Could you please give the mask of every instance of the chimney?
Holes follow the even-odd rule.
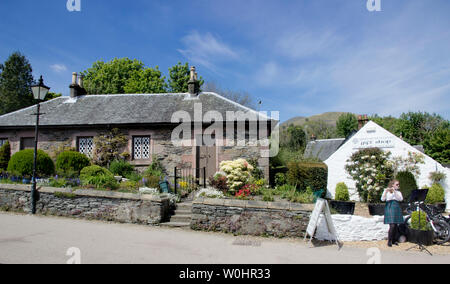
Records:
[[[198,95],[199,91],[199,87],[198,76],[196,72],[195,73],[195,68],[193,65],[190,69],[190,78],[188,82],[188,91],[191,97],[195,97]]]
[[[75,98],[79,96],[85,95],[88,93],[87,92],[83,87],[83,81],[84,75],[80,74],[79,78],[78,75],[75,71],[73,74],[72,72],[72,82],[70,86],[69,85],[70,91],[70,96],[71,98]]]
[[[368,121],[368,116],[366,115],[359,115],[358,118],[358,130],[360,130],[369,120]]]

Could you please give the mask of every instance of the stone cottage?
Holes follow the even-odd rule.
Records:
[[[268,144],[264,137],[268,137],[279,122],[260,113],[211,92],[200,92],[195,69],[191,67],[191,76],[188,93],[148,94],[113,95],[87,95],[83,85],[83,78],[74,73],[70,87],[70,97],[60,97],[41,104],[41,111],[38,148],[49,152],[61,145],[70,146],[92,158],[95,150],[94,137],[115,128],[119,129],[127,136],[128,144],[122,151],[129,153],[131,164],[142,169],[151,164],[153,157],[158,158],[169,173],[173,173],[174,167],[193,168],[206,168],[208,178],[218,170],[220,161],[240,158],[257,159],[259,166],[268,178],[269,170]],[[20,150],[34,147],[35,107],[33,106],[0,116],[0,144],[9,140],[13,154]]]

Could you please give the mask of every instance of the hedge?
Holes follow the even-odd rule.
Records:
[[[328,174],[328,169],[325,163],[318,163],[292,162],[288,164],[287,181],[290,185],[296,186],[298,190],[305,191],[309,187],[314,191],[324,190],[324,193],[326,193]]]
[[[74,176],[78,176],[81,170],[86,167],[90,165],[90,161],[88,157],[81,153],[73,151],[66,151],[61,153],[57,156],[56,163],[56,170],[58,174],[69,177]]]
[[[411,195],[412,191],[418,189],[417,183],[414,176],[411,172],[407,171],[403,171],[398,173],[395,179],[399,181],[400,187],[400,189],[399,189],[402,194],[405,201],[408,201]]]
[[[28,150],[23,150],[16,153],[12,156],[8,164],[8,172],[11,174],[21,176],[33,176],[34,153],[34,149],[26,149]],[[42,177],[47,177],[53,175],[55,171],[55,166],[48,154],[41,150],[38,150],[37,155],[37,161],[36,172],[37,176]]]

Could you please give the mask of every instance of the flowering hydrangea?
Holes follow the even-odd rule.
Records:
[[[227,184],[230,190],[230,191],[234,192],[239,190],[247,183],[251,176],[251,171],[253,170],[253,166],[248,163],[245,159],[239,159],[232,161],[224,161],[220,163],[220,170],[226,174],[227,178]]]
[[[393,177],[393,169],[392,164],[389,160],[391,153],[382,151],[381,149],[375,148],[368,149],[363,149],[353,154],[351,158],[347,161],[346,170],[349,175],[355,180],[358,191],[362,199],[367,202],[380,202],[380,198],[383,190]]]

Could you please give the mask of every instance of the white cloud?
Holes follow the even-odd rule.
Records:
[[[204,66],[212,70],[216,70],[216,63],[226,61],[239,59],[238,53],[226,44],[222,42],[216,37],[209,33],[201,34],[197,31],[192,31],[184,37],[181,40],[185,47],[186,48],[177,50],[191,62],[195,64],[199,64]]]
[[[65,65],[61,64],[54,64],[49,67],[54,71],[54,72],[59,73],[67,71],[67,67]]]

